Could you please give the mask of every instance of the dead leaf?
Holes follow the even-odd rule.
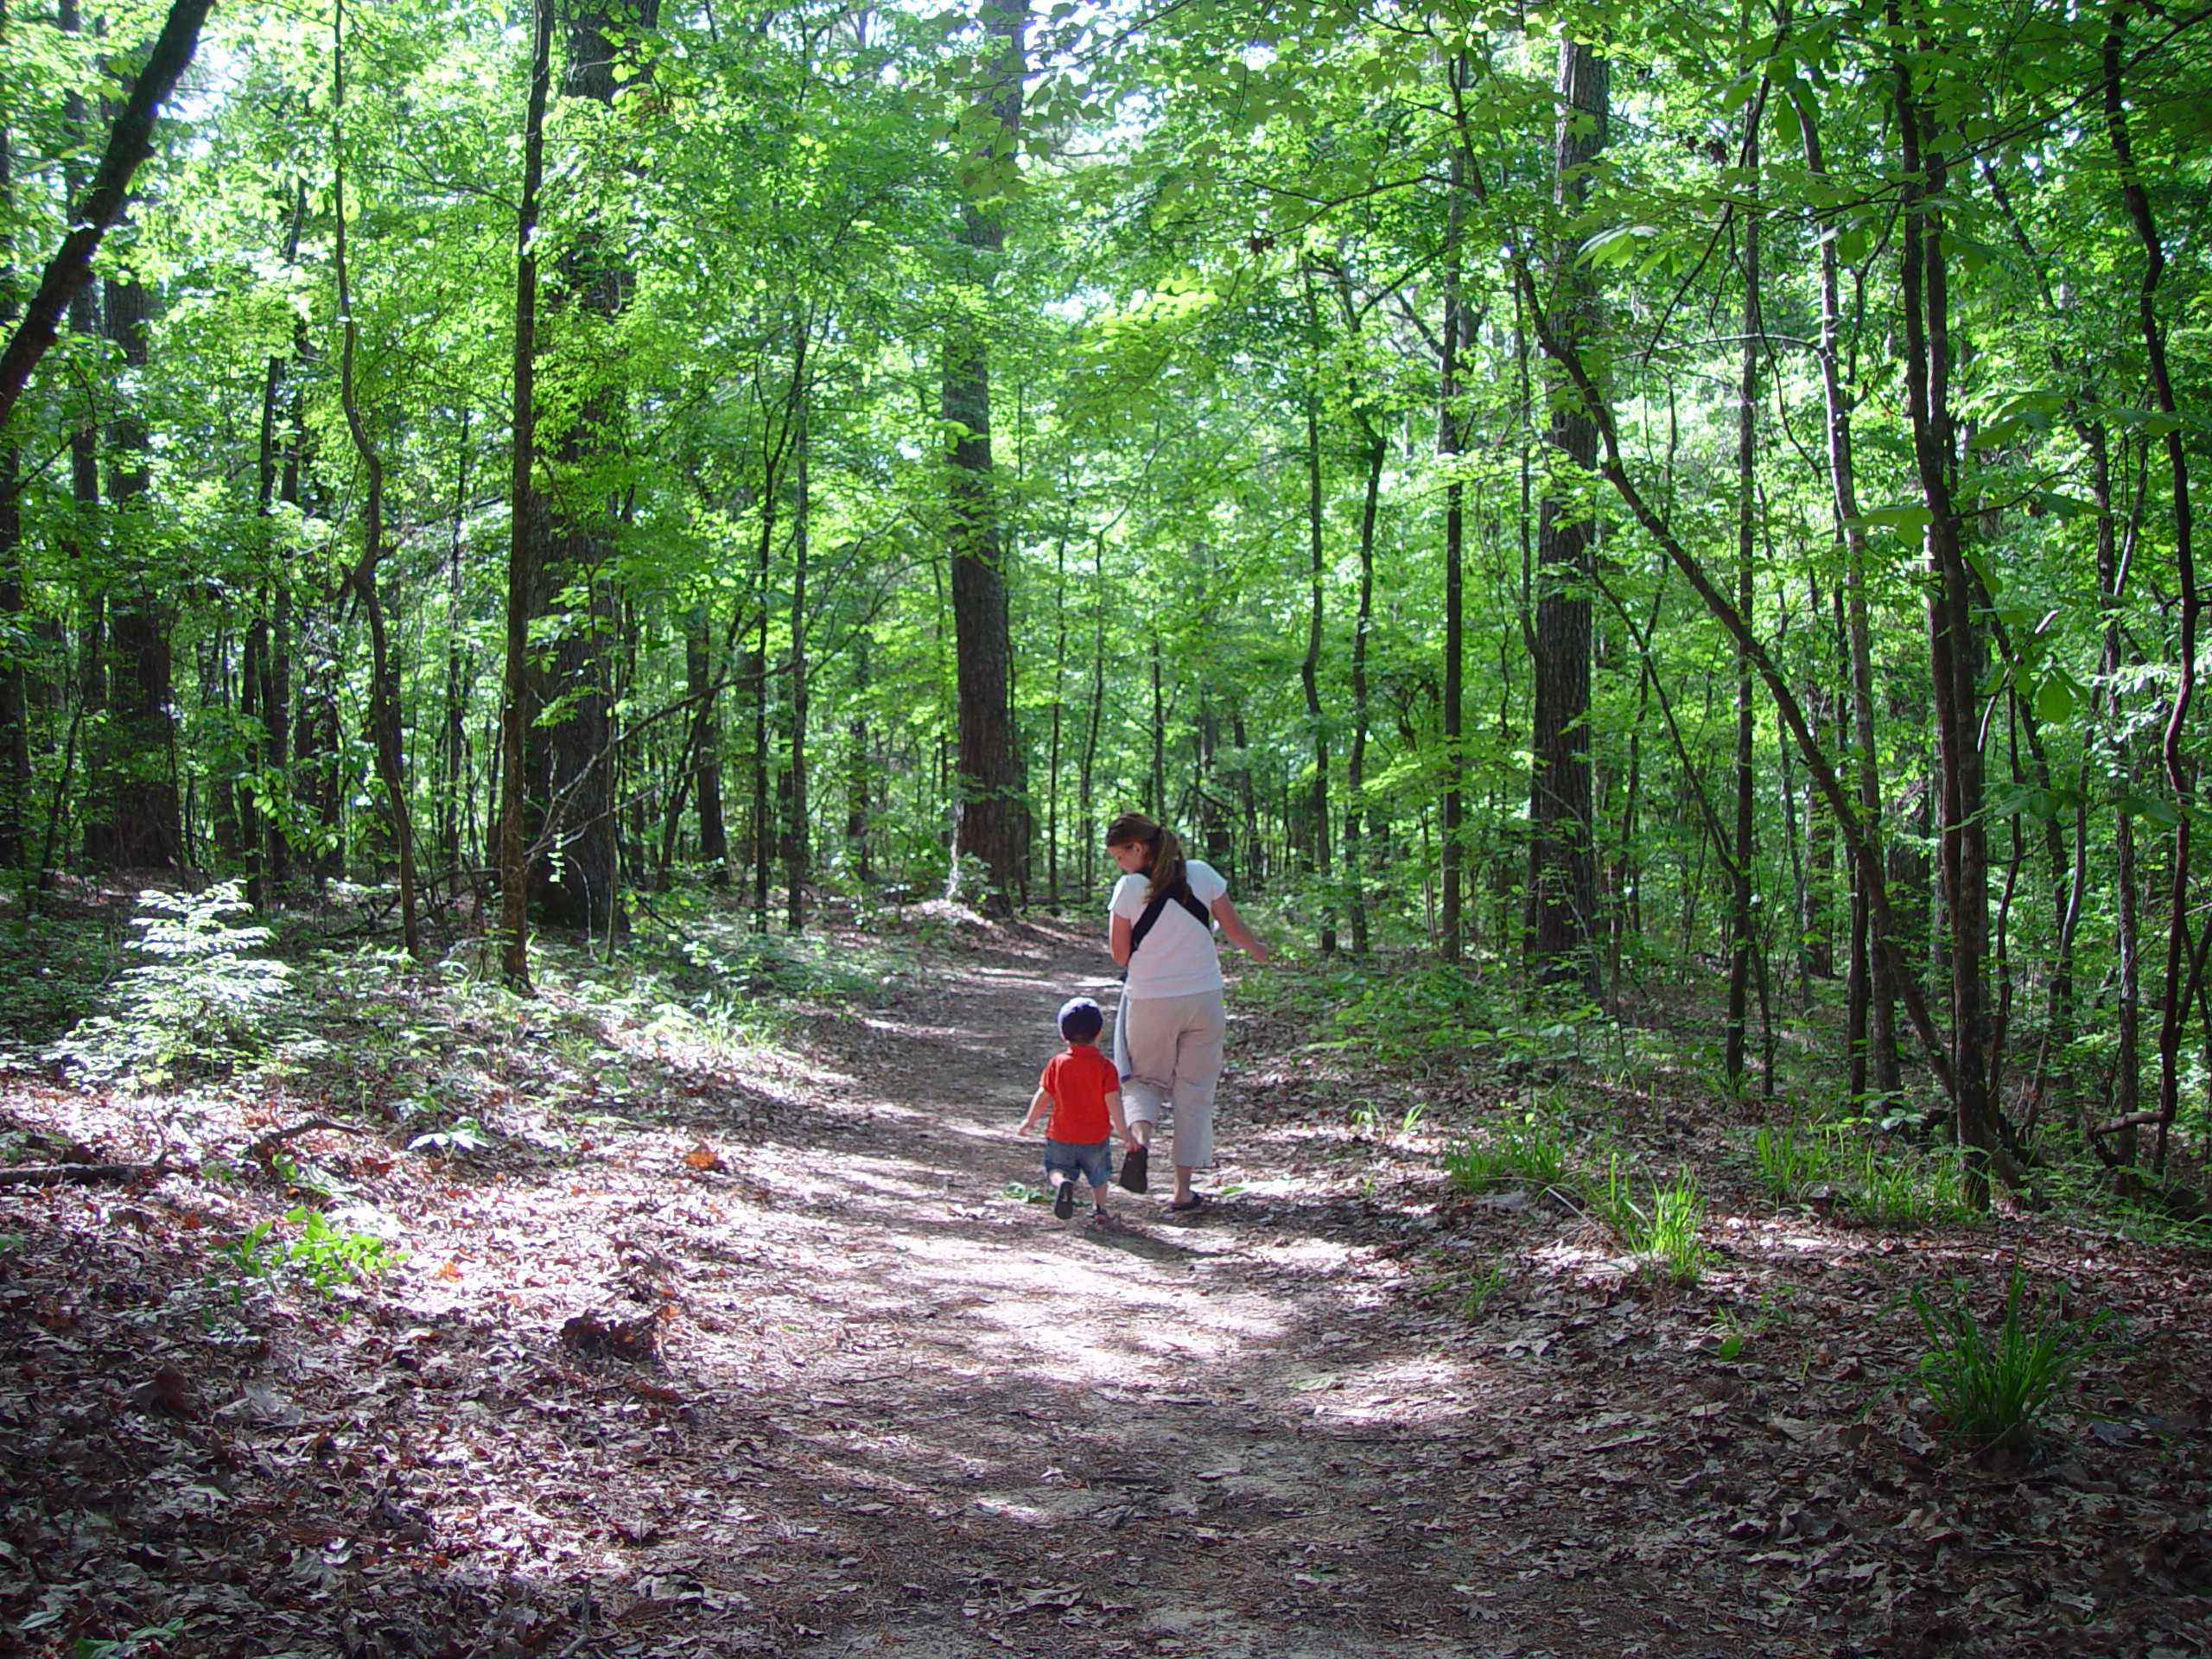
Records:
[[[705,1141],[700,1141],[692,1150],[683,1154],[683,1163],[696,1170],[718,1172],[726,1170],[727,1165],[719,1154],[714,1151]]]

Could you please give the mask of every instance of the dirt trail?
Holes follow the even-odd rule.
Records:
[[[725,1444],[741,1440],[766,1489],[756,1502],[738,1478],[738,1541],[792,1577],[767,1586],[823,1653],[1204,1651],[1225,1656],[1378,1656],[1473,1640],[1483,1653],[1637,1651],[1610,1595],[1586,1607],[1573,1573],[1498,1571],[1497,1560],[1529,1541],[1481,1488],[1480,1465],[1505,1450],[1484,1429],[1504,1381],[1452,1356],[1450,1319],[1413,1313],[1382,1292],[1397,1274],[1374,1205],[1360,1204],[1363,1243],[1344,1237],[1343,1208],[1293,1134],[1263,1132],[1247,1110],[1251,1079],[1233,1074],[1224,1092],[1223,1162],[1207,1184],[1240,1189],[1192,1221],[1169,1215],[1160,1180],[1147,1198],[1116,1192],[1123,1228],[1102,1231],[1005,1192],[1039,1180],[1037,1142],[1013,1138],[1065,995],[1109,988],[1088,943],[1031,931],[1025,946],[951,953],[893,1009],[821,1023],[812,1036],[843,1074],[810,1080],[829,1150],[793,1139],[791,1115],[743,1160],[762,1210],[728,1235],[736,1260],[787,1280],[718,1288],[687,1273],[684,1309],[701,1333],[677,1344],[677,1367]]]

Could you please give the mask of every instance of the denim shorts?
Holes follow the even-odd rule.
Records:
[[[1093,1188],[1103,1188],[1109,1184],[1112,1173],[1109,1139],[1093,1143],[1074,1143],[1046,1139],[1044,1147],[1044,1164],[1049,1185],[1050,1173],[1058,1171],[1071,1179],[1079,1172]]]

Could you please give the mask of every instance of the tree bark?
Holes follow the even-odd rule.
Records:
[[[2161,739],[2161,759],[2177,813],[2171,850],[2168,938],[2159,1039],[2160,1085],[2153,1171],[2163,1173],[2178,1102],[2182,1029],[2186,1014],[2183,970],[2190,887],[2194,791],[2181,741],[2196,690],[2196,642],[2202,606],[2193,562],[2193,519],[2186,444],[2156,299],[2167,263],[2163,244],[2133,150],[2123,90],[2121,53],[2127,16],[2126,7],[2114,7],[2102,46],[2103,105],[2107,136],[2118,165],[2122,200],[2146,257],[2137,293],[2138,318],[2157,408],[2167,421],[2163,442],[2168,463],[2178,597],[2177,678]]]
[[[1735,659],[1735,766],[1734,812],[1730,857],[1729,982],[1724,1047],[1724,1076],[1731,1091],[1741,1095],[1745,1088],[1747,1016],[1753,945],[1753,885],[1756,714],[1752,671],[1748,655],[1739,643]],[[1760,307],[1759,209],[1755,193],[1749,209],[1741,213],[1743,296],[1738,409],[1737,607],[1748,622],[1755,611],[1756,476],[1759,353],[1763,325]],[[1740,165],[1745,175],[1756,181],[1759,162],[1759,126],[1767,90],[1764,81],[1751,106]]]
[[[106,494],[111,506],[106,671],[108,721],[98,731],[90,758],[93,798],[87,810],[86,851],[88,861],[114,869],[177,869],[187,859],[176,762],[172,629],[175,584],[148,562],[139,505],[150,490],[149,435],[143,416],[128,405],[110,423],[111,461]],[[105,283],[104,310],[108,335],[130,369],[143,371],[149,361],[150,291],[127,270]]]
[[[529,758],[537,830],[532,874],[533,900],[546,919],[610,939],[627,925],[620,902],[614,771],[618,606],[607,568],[612,557],[603,485],[593,477],[606,458],[620,411],[616,396],[596,383],[583,391],[572,418],[554,440],[554,469],[565,486],[548,500],[542,602],[554,605],[562,593],[578,594],[552,656],[550,676],[537,687],[541,708],[559,707],[558,716],[537,728]],[[613,107],[619,92],[645,70],[626,75],[625,33],[656,28],[658,0],[638,0],[634,10],[616,10],[603,0],[578,0],[568,15],[562,96]],[[627,303],[634,274],[618,251],[622,238],[593,225],[559,257],[549,309],[574,315],[594,351],[601,348],[591,330],[611,322]]]
[[[1440,812],[1438,946],[1442,961],[1457,963],[1465,951],[1464,817],[1465,486],[1455,468],[1446,473],[1444,518],[1445,606],[1442,671],[1443,785]],[[1445,268],[1445,312],[1441,338],[1437,448],[1446,469],[1465,448],[1460,382],[1463,263],[1467,157],[1465,143],[1458,143],[1452,152]],[[1465,53],[1452,61],[1454,97],[1465,91],[1469,66]]]
[[[535,243],[543,176],[543,125],[550,85],[553,0],[535,0],[531,61],[524,136],[524,171],[518,216],[510,497],[511,518],[501,728],[501,780],[499,815],[500,972],[517,991],[529,989],[528,912],[530,870],[525,762],[527,734],[535,714],[529,672],[530,628],[544,559],[544,513],[535,480],[537,264]]]
[[[24,644],[35,634],[27,612],[20,503],[21,468],[17,445],[0,433],[0,628],[10,639],[0,654],[0,868],[22,871],[27,862],[32,776],[31,708],[29,667]],[[21,309],[14,256],[15,200],[12,161],[13,129],[0,122],[0,329],[14,325]],[[4,4],[0,4],[0,35],[4,35],[9,21]]]
[[[1313,872],[1323,890],[1319,944],[1322,956],[1333,956],[1338,946],[1334,904],[1327,891],[1332,880],[1329,790],[1329,747],[1318,681],[1325,623],[1325,518],[1317,368],[1316,383],[1308,386],[1306,401],[1308,542],[1309,545],[1309,608],[1306,645],[1300,665],[1300,680],[1311,736],[1313,777],[1308,804]],[[1309,315],[1319,321],[1309,276],[1306,296]]]
[[[372,649],[370,717],[372,743],[385,798],[396,855],[404,948],[413,958],[422,957],[412,821],[404,771],[397,667],[393,664],[377,575],[383,550],[385,478],[383,460],[359,409],[355,375],[359,330],[350,288],[347,257],[344,131],[344,0],[334,0],[333,20],[334,262],[341,325],[340,402],[348,430],[365,471],[364,548],[349,579],[370,626]]]
[[[1958,1138],[1964,1155],[1963,1196],[1976,1209],[1987,1205],[1989,1165],[1998,1143],[1988,1063],[1992,1032],[1986,969],[1988,937],[1986,836],[1982,813],[1983,768],[1976,717],[1981,649],[1975,620],[1975,582],[1964,554],[1964,524],[1953,493],[1957,449],[1948,389],[1954,353],[1949,338],[1947,235],[1942,205],[1948,182],[1948,159],[1921,103],[1907,61],[1897,67],[1897,100],[1905,179],[1901,273],[1904,319],[1904,379],[1916,467],[1929,518],[1924,537],[1932,582],[1929,597],[1931,677],[1939,772],[1937,802],[1951,1010],[1949,1057]]]
[[[1599,990],[1592,944],[1597,900],[1588,717],[1591,690],[1592,629],[1589,595],[1597,524],[1560,487],[1595,469],[1599,434],[1579,398],[1556,396],[1547,442],[1556,457],[1554,487],[1547,489],[1540,511],[1535,575],[1533,753],[1529,806],[1531,829],[1527,950],[1530,967],[1541,984]],[[1563,216],[1577,211],[1586,195],[1588,168],[1606,143],[1610,95],[1608,62],[1597,46],[1567,39],[1558,48],[1554,204]],[[1549,333],[1578,353],[1596,338],[1598,299],[1588,270],[1577,257],[1573,238],[1560,235],[1552,249],[1553,296]]]
[[[1024,773],[1011,697],[1012,660],[1001,509],[993,474],[989,348],[980,317],[963,314],[949,321],[944,350],[941,412],[950,436],[947,485],[957,673],[957,747],[948,893],[958,896],[964,855],[980,859],[984,874],[982,908],[996,915],[1011,915],[1026,885],[1029,835]],[[1009,167],[1020,124],[1026,58],[1027,0],[981,0],[980,22],[995,43],[988,103],[996,132],[990,147]],[[1005,240],[1001,214],[987,181],[964,203],[959,238],[967,285],[978,295],[988,294]]]

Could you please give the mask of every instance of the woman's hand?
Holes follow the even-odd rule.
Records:
[[[1211,909],[1223,933],[1257,964],[1263,965],[1270,960],[1272,951],[1250,931],[1225,894],[1212,904]]]

